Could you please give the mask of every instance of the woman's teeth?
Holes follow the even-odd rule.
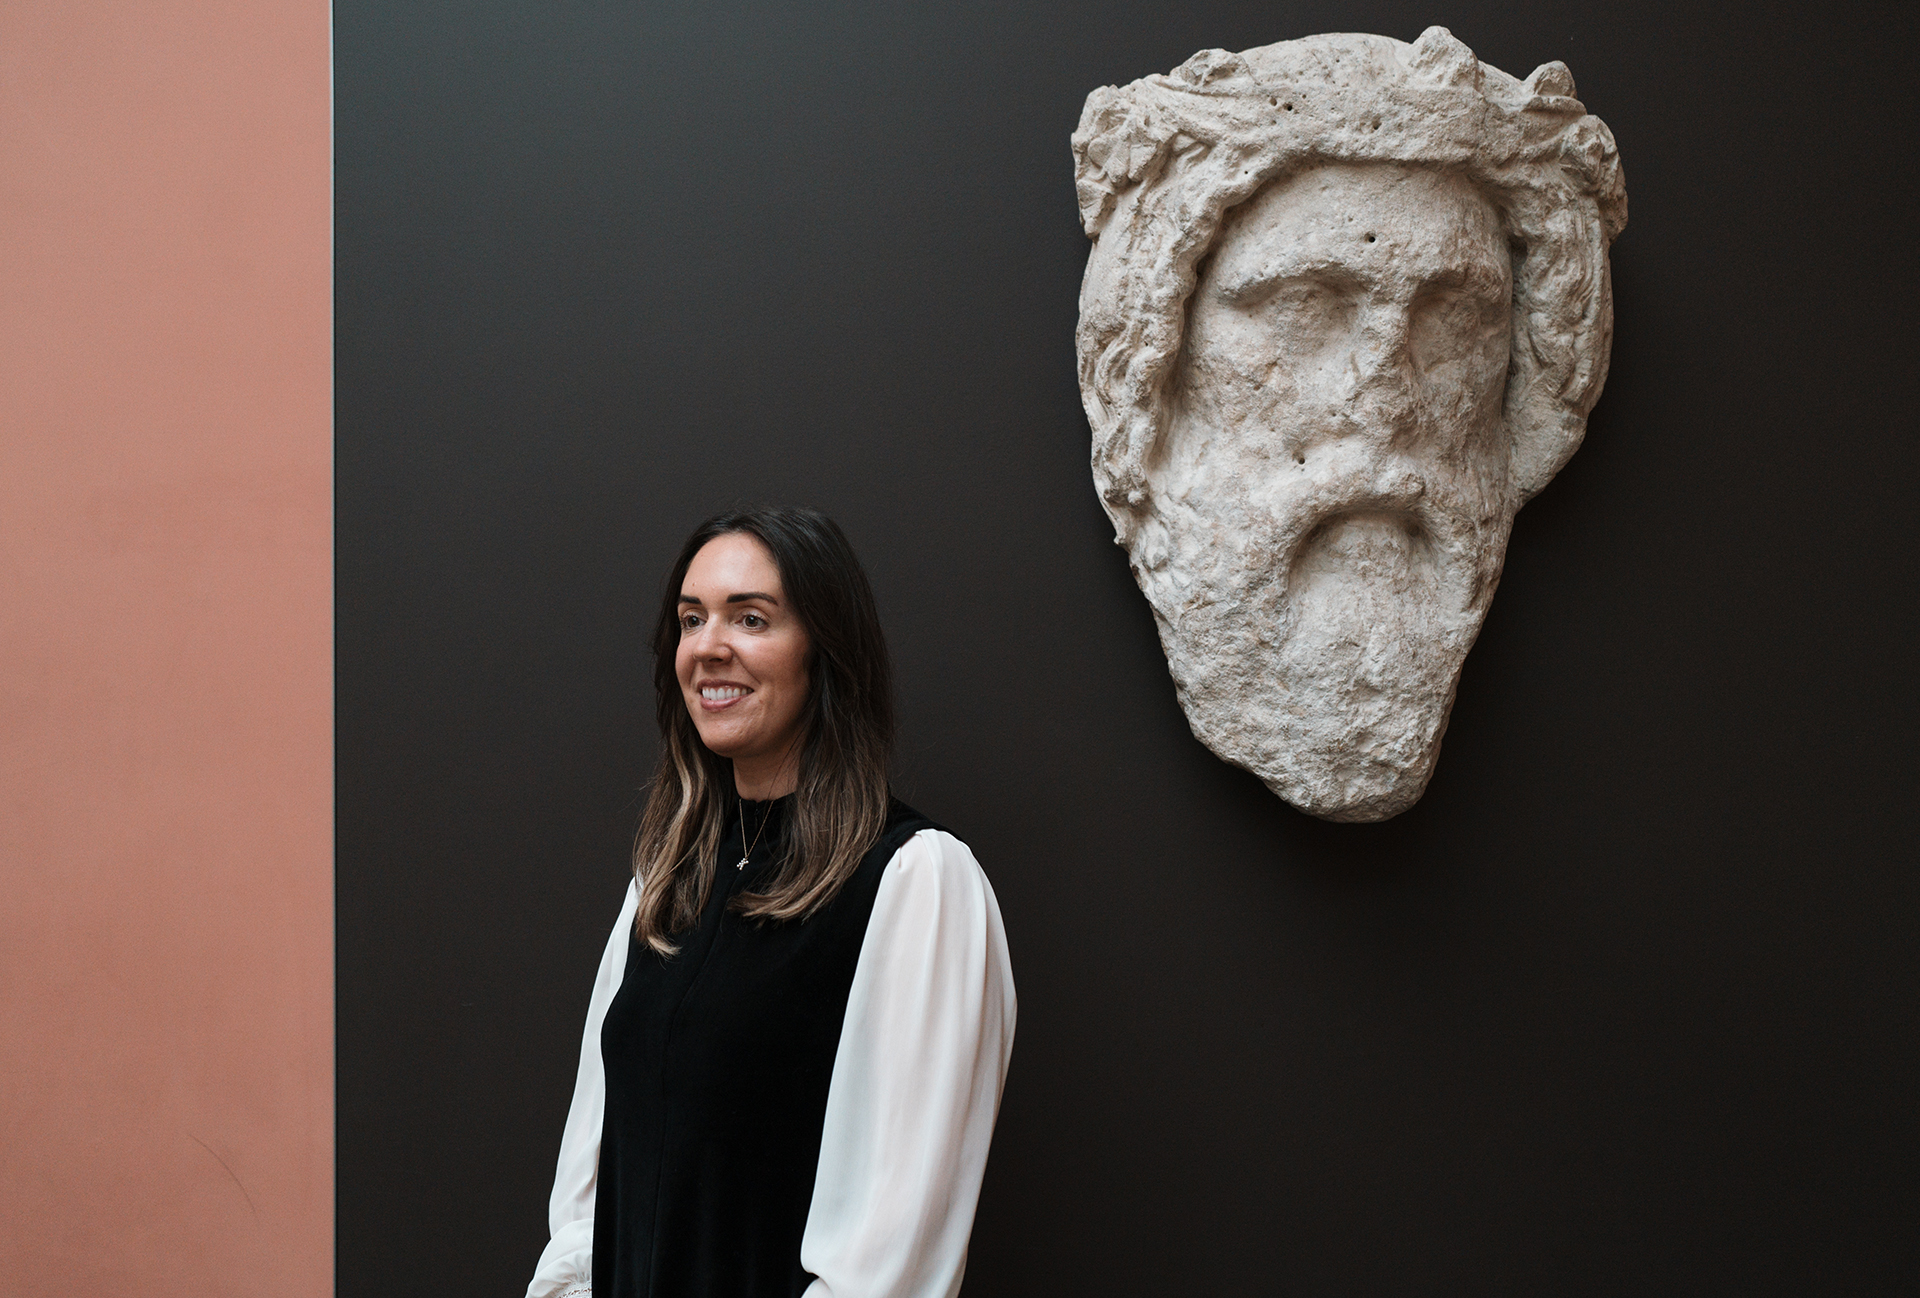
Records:
[[[700,692],[702,698],[709,701],[721,701],[741,697],[752,691],[744,687],[703,687]]]

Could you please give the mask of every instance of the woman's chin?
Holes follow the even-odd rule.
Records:
[[[724,735],[709,736],[702,733],[701,739],[704,745],[716,756],[729,760],[737,759],[749,751],[750,745],[738,741],[736,737]]]
[[[728,724],[696,728],[704,745],[717,756],[731,760],[750,759],[759,747],[751,727]]]

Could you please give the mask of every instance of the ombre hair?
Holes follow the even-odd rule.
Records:
[[[895,734],[890,662],[868,578],[841,529],[822,512],[800,508],[758,508],[720,514],[701,524],[686,541],[668,575],[654,632],[654,680],[662,749],[636,839],[633,870],[640,890],[635,935],[664,956],[678,950],[671,936],[695,925],[715,883],[719,845],[736,804],[731,763],[704,745],[684,702],[676,671],[681,586],[692,560],[706,544],[725,535],[749,535],[766,547],[778,570],[785,599],[807,633],[809,695],[802,710],[799,779],[774,868],[764,885],[734,898],[729,907],[741,915],[775,921],[807,918],[832,901],[884,828],[889,806],[888,768]]]

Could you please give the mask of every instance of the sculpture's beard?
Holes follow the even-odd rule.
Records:
[[[1486,475],[1405,456],[1342,456],[1336,451],[1307,466],[1285,457],[1240,454],[1211,471],[1196,463],[1167,494],[1156,493],[1155,513],[1134,549],[1136,569],[1156,613],[1172,674],[1197,737],[1222,757],[1255,773],[1280,797],[1319,817],[1362,822],[1390,817],[1418,801],[1433,770],[1461,666],[1478,632],[1500,572],[1512,514],[1499,505],[1504,493]]]

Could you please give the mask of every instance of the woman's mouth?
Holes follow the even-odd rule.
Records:
[[[710,711],[726,707],[753,692],[749,687],[734,685],[702,685],[699,690],[703,708]]]

